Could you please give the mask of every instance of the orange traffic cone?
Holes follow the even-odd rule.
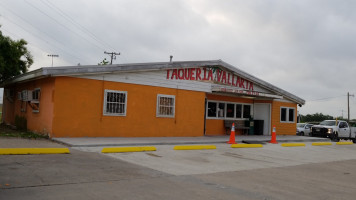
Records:
[[[229,141],[226,143],[231,144],[237,144],[235,140],[235,129],[234,122],[232,125],[230,137]]]
[[[276,139],[276,129],[274,125],[273,127],[272,136],[271,137],[271,141],[268,143],[278,144],[277,140]]]

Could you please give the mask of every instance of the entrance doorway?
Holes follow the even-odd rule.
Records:
[[[263,135],[271,135],[270,130],[271,130],[270,127],[271,120],[270,122],[271,116],[271,105],[266,103],[255,103],[253,107],[254,107],[254,116],[253,114],[254,120],[263,120]]]

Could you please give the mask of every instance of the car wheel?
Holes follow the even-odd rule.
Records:
[[[353,141],[352,139],[353,143],[356,143],[356,135],[354,139],[353,137]]]
[[[304,132],[301,132],[300,135],[303,136],[304,136]]]

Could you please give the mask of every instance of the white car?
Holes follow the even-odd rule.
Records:
[[[296,134],[302,136],[310,136],[311,128],[313,125],[314,124],[302,123],[297,123],[297,130]]]

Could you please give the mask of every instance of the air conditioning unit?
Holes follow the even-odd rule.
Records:
[[[32,101],[33,99],[33,94],[32,90],[27,90],[27,101]]]
[[[17,94],[18,100],[20,100],[21,102],[22,98],[22,92],[18,92]]]
[[[24,101],[31,101],[32,99],[32,91],[30,90],[23,90],[21,93],[21,100]]]

